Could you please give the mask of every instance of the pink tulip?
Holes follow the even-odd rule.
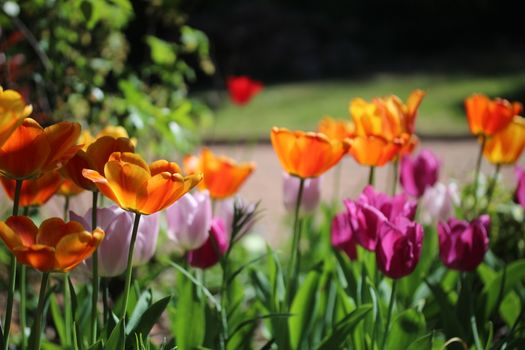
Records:
[[[304,179],[303,191],[300,206],[300,211],[306,213],[312,212],[318,207],[321,197],[321,176],[316,178]],[[290,212],[294,212],[296,206],[300,183],[300,178],[292,176],[286,173],[283,173],[283,200],[285,208]]]
[[[521,167],[517,166],[516,165],[515,172],[517,180],[517,184],[516,189],[514,195],[514,200],[524,208],[525,208],[525,172]]]
[[[181,251],[187,251],[196,249],[202,246],[208,238],[212,219],[212,211],[210,198],[208,191],[204,191],[193,194],[187,193],[166,210],[166,214],[168,227],[167,232],[168,236],[177,246]]]
[[[482,262],[489,245],[490,219],[489,215],[483,215],[478,218],[470,222],[465,221],[452,218],[445,222],[438,223],[438,232],[440,251],[440,258],[444,265],[451,269],[462,271],[472,271]]]
[[[332,246],[336,248],[344,251],[351,260],[357,260],[356,240],[352,226],[349,220],[349,215],[345,212],[341,212],[334,217],[332,221],[331,230],[331,238]]]
[[[423,236],[423,230],[422,226],[404,217],[398,217],[390,222],[384,222],[379,230],[378,239],[376,250],[376,259],[378,268],[388,277],[396,279],[406,276],[413,272],[419,260],[421,251]]]
[[[454,213],[455,206],[460,205],[460,197],[458,187],[456,183],[453,182],[448,184],[438,183],[432,187],[427,189],[420,201],[421,210],[420,215],[421,222],[425,224],[438,223],[436,222],[448,220]]]
[[[400,181],[405,193],[418,198],[422,196],[427,188],[431,187],[438,181],[440,163],[437,157],[430,150],[423,150],[415,157],[406,156],[401,159]]]
[[[188,253],[188,262],[191,266],[204,269],[214,266],[220,259],[220,255],[223,255],[227,250],[229,245],[228,238],[223,220],[219,218],[213,218],[208,239],[200,248],[193,250]]]
[[[103,277],[111,277],[119,275],[125,271],[127,265],[128,253],[133,224],[133,214],[123,210],[116,206],[112,206],[108,208],[97,208],[97,226],[101,228],[106,233],[104,239],[98,248],[98,256],[99,274]],[[154,255],[158,234],[158,215],[154,214],[141,218],[135,246],[133,263],[138,264],[147,262]],[[89,209],[82,217],[74,212],[70,211],[70,219],[78,222],[82,224],[86,230],[91,231],[91,217],[92,209]]]

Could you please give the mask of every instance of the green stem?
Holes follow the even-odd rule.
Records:
[[[399,174],[399,157],[397,157],[393,162],[393,176],[392,191],[392,195],[395,195],[396,193],[398,180]]]
[[[27,269],[25,265],[20,265],[20,273],[19,288],[20,296],[19,315],[20,319],[21,339],[21,346],[22,350],[25,350],[27,346],[26,332],[27,324],[27,320],[26,316],[27,312],[26,302],[27,296],[26,279],[27,281],[26,274]],[[29,207],[25,206],[22,211],[24,216],[27,216],[29,211]]]
[[[477,206],[478,196],[477,197],[477,192],[479,184],[479,180],[481,168],[482,158],[486,142],[486,137],[485,135],[481,135],[481,143],[479,152],[476,164],[474,184],[474,203],[473,210],[475,211]]]
[[[484,211],[485,211],[489,208],[495,189],[497,181],[497,179],[499,175],[501,167],[501,164],[496,164],[495,166],[495,170],[492,178],[487,192],[487,201],[486,206]]]
[[[41,286],[40,289],[37,309],[34,324],[31,335],[32,340],[30,342],[32,345],[31,349],[37,350],[41,349],[40,348],[41,328],[42,318],[44,308],[46,292],[48,282],[49,278],[49,272],[44,272],[42,276]]]
[[[393,279],[391,294],[388,309],[386,323],[384,335],[381,349],[387,349],[385,348],[387,341],[390,326],[394,303],[397,284],[397,280]]]
[[[126,272],[125,276],[126,276],[125,282],[124,297],[121,310],[120,319],[125,323],[125,319],[127,310],[127,305],[129,296],[129,292],[131,283],[132,271],[132,263],[133,259],[134,247],[137,236],[141,214],[139,213],[135,213],[135,216],[132,233],[128,254],[128,258]]]
[[[64,272],[63,276],[63,289],[65,321],[66,345],[67,346],[71,346],[72,342],[72,327],[73,321],[71,303],[71,292],[68,281],[69,274]]]
[[[370,166],[369,173],[368,181],[368,185],[374,186],[375,178],[375,166]]]
[[[108,327],[109,313],[109,293],[108,278],[102,278],[101,283],[102,290],[103,310],[103,315],[104,327]]]
[[[92,298],[91,321],[91,344],[95,343],[97,339],[97,319],[98,313],[97,309],[98,303],[99,281],[98,266],[98,253],[96,249],[92,256]],[[98,191],[94,191],[92,198],[92,224],[91,226],[92,230],[95,230],[97,226],[97,209]]]
[[[16,283],[17,261],[15,256],[11,255],[10,267],[9,272],[9,286],[6,306],[6,310],[3,333],[3,337],[2,350],[8,350],[10,329],[11,323],[15,290]],[[16,180],[12,214],[14,216],[18,215],[20,195],[21,191],[23,180]]]
[[[290,305],[293,297],[299,267],[295,266],[297,261],[299,252],[300,228],[299,220],[300,216],[300,207],[303,193],[304,189],[304,185],[305,179],[300,178],[300,182],[299,187],[295,209],[294,215],[293,236],[291,255],[291,257],[288,274],[289,281],[288,286],[288,305]]]
[[[68,196],[64,196],[64,203],[63,216],[63,220],[66,221],[67,221],[69,216],[68,215],[69,208],[70,202],[70,197]]]

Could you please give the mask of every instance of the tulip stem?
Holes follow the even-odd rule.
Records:
[[[98,261],[98,253],[96,249],[92,256],[92,298],[91,321],[91,344],[95,343],[97,339],[97,320],[98,312],[97,308],[98,302],[99,282]],[[92,202],[92,220],[91,231],[95,230],[97,226],[97,211],[98,191],[93,191]]]
[[[392,166],[393,170],[393,174],[392,191],[392,195],[394,196],[396,194],[397,186],[399,175],[399,157],[397,157],[393,162]]]
[[[490,183],[489,186],[487,193],[487,201],[484,212],[485,211],[489,208],[495,189],[497,181],[497,179],[499,175],[501,167],[501,164],[496,164],[494,173]]]
[[[23,350],[26,349],[27,345],[26,332],[25,332],[27,324],[26,311],[26,303],[27,295],[26,282],[26,265],[20,265],[20,279],[19,284],[20,296],[19,315],[20,319],[21,339],[21,347]],[[25,206],[23,209],[23,215],[26,216],[28,215],[29,207]]]
[[[10,329],[12,314],[15,289],[16,282],[17,264],[16,256],[12,255],[11,256],[9,275],[9,286],[6,306],[6,310],[3,333],[3,339],[2,350],[8,350]],[[15,183],[15,190],[13,202],[13,206],[12,215],[17,216],[18,215],[20,195],[23,182],[23,180],[17,179]]]
[[[369,173],[368,181],[368,185],[374,186],[375,178],[375,166],[370,166]]]
[[[64,196],[64,202],[63,217],[64,221],[67,221],[68,217],[69,206],[70,202],[70,197],[68,196]]]
[[[38,350],[40,349],[41,327],[42,320],[43,316],[43,311],[45,302],[46,292],[47,287],[49,278],[49,272],[44,272],[42,275],[41,285],[40,289],[37,309],[34,323],[33,328],[31,334],[30,344],[32,345],[30,349]]]
[[[290,263],[288,273],[289,282],[288,285],[288,305],[290,305],[294,294],[298,271],[299,271],[299,266],[296,266],[297,264],[299,252],[300,230],[300,219],[299,221],[300,212],[299,214],[304,187],[305,178],[300,178],[299,188],[294,214],[293,237]]]
[[[71,292],[68,281],[69,273],[63,273],[63,290],[65,321],[65,327],[66,345],[71,347],[72,341],[72,330],[71,326],[73,322],[71,303]]]
[[[103,315],[104,327],[108,327],[109,315],[109,293],[108,278],[102,278],[101,283],[102,292],[103,308]]]
[[[390,298],[387,315],[386,324],[381,349],[385,349],[386,344],[388,336],[390,326],[392,315],[394,303],[397,284],[397,280],[395,278],[392,283],[392,286]]]
[[[476,164],[475,174],[474,185],[473,193],[474,195],[474,201],[473,210],[476,211],[477,204],[478,200],[477,190],[478,190],[481,167],[483,153],[485,146],[486,142],[486,138],[485,134],[480,136],[481,140],[481,143],[479,152]]]
[[[125,281],[124,297],[121,310],[120,320],[125,322],[125,318],[127,310],[127,306],[131,281],[132,273],[132,263],[133,259],[134,247],[137,236],[138,229],[141,215],[140,213],[135,213],[135,216],[132,233],[128,254],[127,266],[126,270]]]

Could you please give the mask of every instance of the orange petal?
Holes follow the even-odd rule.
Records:
[[[169,162],[165,160],[158,160],[154,162],[149,166],[151,175],[153,176],[158,174],[162,172],[168,172],[173,174],[176,173],[181,173],[181,170],[177,163],[171,162]]]
[[[101,175],[96,171],[88,169],[84,169],[82,172],[83,176],[93,182],[101,193],[111,200],[118,204],[119,202],[117,197],[109,183],[108,180]]]
[[[87,258],[93,253],[100,243],[104,236],[104,232],[98,228],[92,234],[86,231],[79,231],[68,234],[61,239],[56,246],[56,251],[55,256],[59,269],[66,272],[74,268],[81,262]]]
[[[401,146],[400,144],[389,142],[381,137],[371,136],[366,137],[357,137],[351,140],[351,146],[349,152],[359,164],[369,166],[381,166],[392,160],[397,154]]]
[[[134,152],[134,147],[131,141],[127,138],[119,137],[121,138],[116,138],[109,136],[103,136],[98,138],[88,147],[86,152],[93,165],[92,169],[97,171],[101,174],[104,170],[104,166],[109,159],[112,153],[117,152]]]
[[[29,246],[35,243],[38,230],[38,227],[34,224],[32,220],[25,216],[11,216],[6,220],[6,224],[16,235],[18,240],[25,246]]]
[[[92,169],[95,167],[91,159],[85,151],[79,150],[70,160],[65,163],[61,170],[65,174],[63,175],[67,177],[71,180],[78,186],[89,191],[96,191],[97,188],[93,182],[83,176],[83,169]]]
[[[74,221],[66,222],[59,218],[55,217],[56,218],[50,218],[43,221],[38,230],[38,233],[36,237],[36,243],[41,244],[52,247],[55,247],[62,238],[67,235],[76,232],[82,231],[84,230],[83,226],[79,223]]]
[[[27,265],[33,268],[43,272],[48,272],[55,271],[57,267],[57,263],[55,259],[55,252],[54,248],[42,245],[34,245],[30,247],[26,247],[16,248],[12,251],[20,263]]]
[[[45,172],[42,176],[35,179],[24,180],[22,184],[19,201],[20,206],[24,207],[34,205],[41,205],[47,202],[58,190],[62,181],[61,175],[57,171]],[[5,178],[0,178],[3,186],[6,192],[11,199],[13,199],[16,185],[16,181]]]
[[[80,135],[80,124],[73,122],[59,122],[44,129],[47,141],[52,151],[46,161],[44,170],[51,170],[57,168],[75,155],[77,151],[81,149],[82,145],[75,145]]]
[[[148,181],[151,177],[149,171],[149,167],[147,170],[133,163],[121,162],[114,160],[110,160],[105,167],[105,176],[117,200],[117,202],[121,208],[134,211],[138,209],[137,204],[137,193],[146,186]],[[129,153],[122,153],[126,154],[135,156],[135,154]]]
[[[140,155],[134,153],[128,152],[115,152],[110,155],[109,161],[116,161],[120,162],[133,164],[144,169],[145,170],[149,173],[150,172],[148,164],[142,159]]]
[[[487,139],[484,149],[484,155],[492,164],[513,164],[517,162],[525,147],[525,119],[521,117],[516,116],[511,124],[491,137]]]
[[[58,194],[63,196],[68,197],[74,196],[81,193],[81,192],[85,190],[74,183],[71,179],[65,178],[62,182],[58,191]],[[93,183],[93,190],[96,191],[97,189],[95,185]],[[90,180],[84,179],[88,182]]]
[[[406,131],[410,133],[414,133],[415,129],[415,120],[417,115],[417,111],[423,99],[426,94],[424,91],[417,89],[412,92],[408,98],[407,103],[407,125],[408,127]]]

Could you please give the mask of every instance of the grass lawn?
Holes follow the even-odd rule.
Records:
[[[229,102],[225,92],[221,92],[224,101],[215,112],[215,124],[202,134],[207,139],[221,138],[244,139],[267,137],[272,126],[279,126],[293,129],[314,130],[319,120],[324,114],[342,118],[349,118],[348,103],[352,98],[361,97],[367,99],[388,94],[395,94],[405,100],[412,89],[421,88],[427,92],[418,113],[417,131],[422,134],[444,134],[451,135],[466,134],[468,130],[463,105],[464,98],[475,92],[481,92],[493,97],[498,96],[514,99],[525,99],[525,70],[511,74],[494,75],[436,74],[413,74],[409,75],[391,74],[377,74],[365,79],[320,81],[269,85],[246,106],[240,107]]]

